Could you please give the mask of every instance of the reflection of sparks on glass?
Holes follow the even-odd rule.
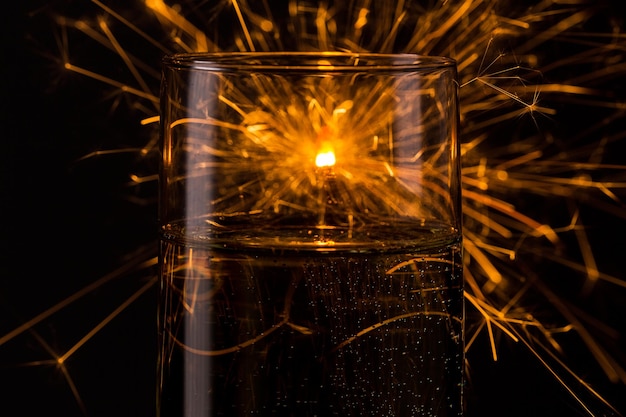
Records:
[[[224,179],[205,214],[212,217],[262,211],[295,211],[317,215],[329,208],[325,198],[309,198],[322,186],[319,164],[332,165],[333,193],[338,200],[351,205],[355,224],[367,224],[368,213],[391,214],[407,217],[424,217],[450,220],[448,215],[433,212],[444,207],[445,192],[446,175],[439,170],[447,166],[447,150],[425,145],[418,154],[411,154],[415,142],[429,143],[429,135],[441,129],[437,123],[447,104],[433,90],[437,72],[421,77],[419,86],[410,75],[400,74],[393,80],[364,71],[353,75],[333,74],[332,80],[328,77],[313,77],[294,83],[292,75],[254,73],[252,91],[260,90],[260,99],[246,95],[246,80],[226,82],[210,106],[215,110],[210,116],[195,113],[196,109],[190,109],[177,120],[164,120],[175,137],[180,131],[189,133],[185,144],[194,155],[202,156],[191,168],[194,176],[217,175]],[[414,196],[418,188],[428,188],[431,201],[416,202]],[[428,171],[433,180],[423,183],[419,171]],[[419,112],[424,123],[410,123]],[[207,134],[221,139],[208,145],[211,140]],[[232,114],[232,120],[220,120],[226,114]],[[391,120],[404,122],[392,128]],[[388,92],[397,88],[397,98]],[[392,129],[400,129],[395,138]]]
[[[92,0],[104,14],[99,20],[59,18],[62,43],[67,42],[67,30],[77,30],[117,55],[128,72],[128,80],[107,76],[104,69],[83,67],[64,49],[61,56],[64,69],[93,78],[111,87],[119,95],[131,95],[146,114],[144,124],[156,123],[158,70],[135,55],[143,52],[126,46],[133,43],[115,35],[119,25],[154,50],[154,56],[175,52],[230,50],[268,51],[279,50],[340,50],[386,52],[413,52],[454,57],[458,62],[461,85],[462,137],[466,270],[466,298],[472,313],[479,314],[467,326],[467,349],[471,349],[478,337],[488,335],[493,357],[497,358],[497,332],[526,345],[560,381],[576,375],[573,369],[554,358],[568,349],[560,342],[560,333],[576,332],[611,381],[626,383],[626,370],[594,336],[582,317],[532,272],[511,267],[536,258],[559,264],[584,277],[584,291],[591,293],[600,280],[625,289],[624,279],[601,272],[585,230],[579,202],[595,206],[622,221],[625,217],[622,199],[626,166],[602,164],[603,148],[624,139],[623,133],[606,135],[587,148],[559,150],[552,135],[506,133],[514,121],[526,116],[540,127],[543,115],[558,118],[558,111],[539,101],[554,98],[582,106],[607,109],[611,114],[571,139],[573,143],[624,117],[626,106],[603,97],[603,85],[626,74],[622,57],[626,49],[624,30],[616,26],[614,33],[577,35],[572,29],[593,17],[592,8],[560,7],[548,1],[539,2],[524,12],[501,10],[499,2],[488,0],[447,1],[430,8],[408,2],[397,8],[394,2],[349,1],[350,9],[327,4],[314,7],[305,2],[290,0],[284,10],[270,10],[265,2],[217,1],[206,7],[206,26],[237,23],[234,33],[214,29],[204,32],[194,17],[198,10],[185,10],[186,1],[176,8],[158,0],[147,1],[143,20],[134,21],[99,1]],[[328,126],[349,120],[351,104],[346,102],[320,113],[316,132],[310,132],[311,159],[319,167],[344,164],[340,150],[325,148],[332,143]],[[570,202],[571,211],[554,222],[516,207],[517,200],[529,196],[538,199],[562,198]],[[129,304],[123,304],[66,352],[58,355],[46,341],[38,340],[60,366],[79,404],[81,388],[74,386],[64,362]],[[109,275],[33,318],[0,338],[0,345],[5,344],[89,292],[111,280]],[[544,44],[556,40],[575,46],[573,55],[546,63],[535,51]],[[534,315],[524,300],[534,290],[562,319],[545,321]],[[544,83],[540,73],[525,67],[538,67],[544,74],[567,69],[578,65],[583,73],[555,83]],[[241,109],[249,131],[259,138],[259,120],[280,126],[281,121]],[[573,236],[579,245],[580,260],[560,255],[557,249],[565,236]],[[516,45],[514,61],[506,54],[494,54],[502,40]],[[141,149],[140,155],[148,155],[154,149],[156,138]],[[154,176],[132,176],[137,187]],[[308,105],[325,106],[327,97],[318,97]],[[317,161],[322,155],[339,157],[339,161]],[[497,138],[507,134],[511,137],[503,142]],[[142,287],[128,302],[146,290]],[[233,107],[246,102],[242,97]],[[295,109],[310,114],[310,109]],[[359,127],[368,123],[352,123]]]

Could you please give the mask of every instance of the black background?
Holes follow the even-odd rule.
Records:
[[[1,195],[2,243],[0,270],[0,337],[89,284],[121,267],[147,260],[156,255],[155,185],[150,183],[141,187],[129,187],[129,173],[155,171],[154,158],[138,158],[135,153],[107,155],[84,159],[85,155],[101,149],[143,146],[152,132],[136,123],[144,114],[139,110],[122,106],[123,111],[112,111],[112,100],[98,82],[64,71],[58,61],[58,33],[48,11],[63,10],[79,15],[88,2],[63,1],[20,4],[21,10],[3,14]],[[49,363],[35,363],[65,352],[155,275],[155,268],[145,268],[114,276],[108,283],[0,346],[0,413],[4,416],[33,416],[45,413],[67,416],[154,416],[156,360],[156,289],[154,285],[67,359],[65,368]],[[478,341],[485,346],[473,349],[470,358],[472,371],[468,416],[586,416],[563,388],[522,346],[502,339],[499,362],[492,362],[486,340]],[[593,219],[590,235],[604,271],[624,279],[623,258],[626,253],[624,220],[589,211],[586,220]],[[623,350],[625,290],[606,285],[592,305],[596,313],[621,334],[612,345],[618,357]],[[569,358],[576,363],[589,363],[585,377],[619,409],[624,410],[625,385],[608,383],[583,351]],[[106,57],[92,52],[86,44],[74,53],[86,55],[98,67]],[[613,163],[625,164],[622,144],[608,157]],[[611,415],[607,408],[591,400],[596,415]],[[617,79],[614,89],[624,92],[624,79]],[[567,118],[590,116],[572,111]],[[624,127],[623,121],[612,129],[618,131]]]

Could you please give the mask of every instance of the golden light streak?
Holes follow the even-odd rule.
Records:
[[[588,271],[586,266],[577,262],[569,260],[548,253],[544,255],[548,260],[563,265],[575,272],[580,272],[587,275]],[[597,279],[601,280],[616,286],[626,288],[626,282],[623,278],[617,277],[598,271],[593,274],[597,274]]]
[[[111,155],[130,153],[137,153],[137,152],[141,153],[141,149],[137,148],[128,148],[124,149],[120,148],[121,149],[101,150],[95,151],[84,155],[77,160],[81,161],[89,159],[100,156]]]
[[[125,50],[119,43],[113,34],[110,30],[105,20],[103,19],[99,19],[99,26],[111,43],[119,57],[121,57],[127,67],[131,72],[136,81],[139,83],[143,92],[148,95],[152,95],[149,87],[127,54]]]
[[[71,304],[105,284],[113,279],[117,278],[134,270],[147,268],[156,264],[156,257],[138,264],[128,263],[88,285],[29,320],[24,323],[13,330],[0,337],[0,346],[36,325]]]
[[[540,282],[534,284],[540,286],[542,292],[548,299],[564,316],[577,332],[592,353],[597,362],[602,368],[609,379],[614,382],[626,383],[626,370],[606,352],[579,319],[570,310],[557,295],[544,284]]]
[[[130,296],[119,306],[115,309],[103,320],[95,326],[74,345],[61,356],[57,360],[59,364],[62,364],[80,348],[86,343],[104,327],[108,324],[139,297],[149,289],[155,285],[156,281],[156,277],[150,280],[141,288]]]
[[[141,125],[145,125],[157,123],[159,122],[160,118],[159,116],[154,116],[152,117],[146,118],[141,120]]]
[[[500,316],[500,312],[479,299],[467,294],[464,296],[477,310],[482,316],[487,329],[492,351],[493,360],[498,361],[497,348],[497,344],[494,337],[492,325],[494,325],[510,337],[513,341],[517,342],[519,338],[513,334],[509,328],[504,324],[500,322],[501,318],[494,320],[493,312],[495,311],[496,317]]]
[[[237,345],[227,348],[216,350],[205,350],[194,348],[182,342],[174,335],[170,334],[170,336],[178,346],[187,351],[200,356],[219,356],[235,352],[257,343],[285,325],[288,324],[287,319],[283,319],[278,323],[256,336]]]
[[[476,1],[472,0],[465,0],[454,12],[451,17],[444,21],[442,23],[439,27],[432,31],[429,31],[428,35],[417,44],[417,51],[425,50],[428,43],[441,38],[464,16],[465,16],[472,5]]]
[[[166,22],[181,30],[195,40],[195,45],[184,47],[187,51],[206,52],[216,49],[213,43],[209,41],[204,32],[195,27],[192,23],[179,13],[173,8],[168,6],[161,0],[145,0],[146,7],[155,13]]]
[[[493,170],[498,170],[505,171],[513,167],[521,165],[540,158],[543,154],[543,151],[537,150],[528,153],[528,154],[517,157],[503,162],[495,166]],[[508,174],[506,178],[508,180]]]
[[[253,52],[256,50],[249,31],[246,24],[237,0],[231,0],[233,6],[236,12],[242,29],[243,29],[245,37],[247,41],[247,46],[248,50]]]
[[[87,415],[87,410],[82,398],[81,397],[77,387],[73,380],[73,379],[69,373],[68,369],[63,365],[61,365],[60,368],[63,375],[68,385],[79,408],[84,415]]]
[[[522,53],[533,50],[539,45],[556,36],[564,32],[574,26],[588,19],[592,14],[591,10],[583,10],[566,17],[550,28],[543,32],[537,34],[526,43],[517,48],[518,52]]]
[[[498,270],[482,251],[480,251],[476,245],[470,241],[464,243],[464,248],[467,252],[473,259],[482,269],[485,273],[488,278],[491,282],[489,286],[483,291],[487,292],[491,292],[494,287],[502,282],[502,274]]]
[[[589,241],[586,233],[584,227],[575,227],[574,231],[581,250],[586,273],[586,280],[582,292],[588,294],[596,284],[600,277],[600,273],[592,250],[588,243]]]
[[[512,231],[500,224],[494,221],[489,215],[477,210],[470,206],[466,206],[468,207],[464,207],[464,213],[468,216],[482,224],[488,229],[498,234],[504,238],[509,239],[513,237]]]
[[[467,237],[472,240],[471,241],[477,248],[481,248],[488,251],[492,253],[497,253],[505,255],[511,260],[515,260],[516,254],[515,250],[498,246],[486,243],[478,236],[466,230]],[[495,228],[496,225],[490,222],[489,227]],[[510,236],[513,234],[509,232]]]
[[[554,371],[554,367],[549,364],[544,357],[540,354],[536,348],[532,346],[529,342],[522,338],[521,341],[527,348],[527,350],[533,354],[553,376],[570,394],[590,417],[596,417],[596,415],[570,386],[559,374]],[[599,395],[592,387],[579,377],[559,359],[554,356],[549,350],[544,348],[543,351],[560,365],[562,369],[564,369],[569,373],[576,378],[578,382],[582,384],[592,393],[606,405],[614,411],[617,412],[614,408]],[[541,345],[538,341],[533,340],[533,344]]]
[[[95,4],[100,8],[110,15],[114,17],[119,21],[125,26],[129,28],[151,44],[159,49],[164,53],[171,53],[166,49],[165,49],[161,43],[155,40],[144,31],[140,29],[134,24],[127,19],[126,19],[114,10],[107,6],[99,0],[91,0],[91,2]],[[85,27],[89,27],[86,24]],[[154,1],[159,2],[159,0]]]
[[[206,350],[194,348],[180,341],[175,334],[170,334],[170,336],[178,346],[189,352],[203,356],[219,356],[235,352],[249,346],[254,344],[267,337],[275,331],[279,329],[283,326],[289,324],[292,301],[296,287],[295,285],[290,285],[285,295],[285,299],[283,311],[281,313],[282,320],[272,325],[266,330],[260,333],[260,334],[241,343],[231,347],[217,350]],[[295,329],[299,328],[302,326],[292,325],[291,327]]]
[[[554,232],[550,226],[546,224],[542,224],[518,211],[515,210],[513,206],[501,200],[493,198],[468,190],[464,190],[464,197],[473,200],[497,210],[507,215],[511,218],[518,221],[520,225],[526,226],[526,231],[531,235],[537,237],[543,236],[555,244],[559,241],[558,235]]]
[[[110,78],[99,74],[90,70],[85,69],[74,65],[68,62],[64,65],[67,70],[81,74],[114,87],[119,88],[121,92],[129,93],[134,95],[140,98],[146,99],[154,103],[158,103],[159,101],[157,97],[153,95],[134,88]]]
[[[454,319],[458,319],[455,317],[451,317],[443,312],[437,311],[421,311],[417,312],[413,312],[395,316],[377,323],[361,330],[351,337],[343,341],[331,350],[334,352],[343,348],[353,342],[357,339],[370,332],[394,322],[422,315],[427,316],[441,316]]]
[[[146,183],[151,182],[158,180],[158,175],[152,175],[140,177],[140,176],[131,173],[130,177],[132,182],[138,184]]]

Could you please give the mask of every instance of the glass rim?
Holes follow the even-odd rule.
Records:
[[[369,53],[332,51],[334,52],[218,52],[180,53],[165,56],[162,61],[165,66],[169,68],[220,72],[242,70],[260,72],[290,71],[301,72],[314,72],[325,71],[338,72],[369,71],[413,71],[447,69],[456,68],[456,59],[442,56],[423,55],[412,53]]]

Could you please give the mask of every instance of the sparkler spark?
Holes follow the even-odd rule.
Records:
[[[335,155],[332,150],[325,150],[327,151],[322,151],[317,154],[315,161],[315,165],[319,168],[327,167],[331,167],[335,165],[336,161]]]
[[[466,298],[468,302],[467,347],[469,354],[485,339],[493,360],[501,360],[502,339],[524,345],[571,394],[583,415],[603,415],[591,405],[604,400],[582,376],[586,367],[565,360],[573,345],[584,344],[608,380],[621,385],[626,383],[625,363],[611,343],[602,343],[602,326],[573,304],[571,290],[579,288],[582,301],[595,297],[601,291],[626,291],[626,282],[622,272],[604,272],[596,257],[603,247],[594,245],[585,222],[590,222],[589,206],[620,222],[626,221],[626,167],[615,151],[626,138],[620,124],[626,115],[626,103],[610,86],[626,75],[624,22],[609,16],[608,25],[597,28],[598,11],[584,1],[558,2],[540,0],[525,10],[493,0],[465,0],[438,2],[375,2],[356,0],[345,4],[286,1],[271,7],[268,2],[216,1],[199,5],[187,1],[175,6],[159,0],[146,1],[137,13],[93,0],[99,17],[58,18],[61,68],[102,83],[112,96],[129,98],[145,115],[144,125],[157,123],[158,63],[162,54],[177,52],[232,51],[299,51],[408,52],[455,57],[460,75],[465,240]],[[234,90],[219,100],[242,117],[242,126],[228,126],[200,117],[185,123],[219,125],[236,133],[239,129],[259,147],[285,146],[271,151],[284,155],[304,142],[312,169],[289,181],[290,187],[316,183],[315,167],[331,166],[351,181],[366,183],[367,178],[355,178],[350,163],[363,165],[363,161],[344,161],[329,136],[349,130],[340,126],[379,126],[384,120],[363,120],[380,114],[353,115],[352,102],[336,101],[337,91],[291,107],[294,114],[308,116],[304,120],[269,109],[263,112]],[[36,327],[96,288],[127,272],[123,270],[99,280],[0,336],[0,349],[30,335],[49,355],[32,366],[56,363],[84,414],[91,408],[82,398],[81,386],[72,378],[71,358],[120,312],[122,305],[64,351],[56,351],[47,339],[37,336]],[[117,57],[126,74],[106,74],[110,67],[95,68],[73,61],[71,36],[84,36]],[[276,205],[276,193],[251,208],[235,207],[240,190],[222,199],[223,211],[258,210]],[[215,150],[203,148],[231,161],[245,159],[244,149]],[[137,145],[139,155],[148,159],[154,152],[156,139]],[[287,83],[265,86],[269,94],[288,97]],[[273,126],[288,126],[279,136],[294,139],[290,142],[270,140]],[[584,120],[565,120],[570,105],[582,109]],[[148,176],[133,174],[132,184],[139,188]],[[281,162],[291,168],[301,166],[301,159]],[[141,268],[153,262],[147,258],[129,268]],[[338,159],[318,162],[316,158],[333,154]],[[558,277],[567,277],[572,284],[556,285]],[[132,300],[148,288],[141,287],[128,298]],[[381,137],[370,146],[383,147]],[[269,172],[286,172],[285,165]],[[403,173],[382,170],[392,177]],[[308,125],[293,125],[295,119]],[[568,288],[562,296],[557,289]]]

